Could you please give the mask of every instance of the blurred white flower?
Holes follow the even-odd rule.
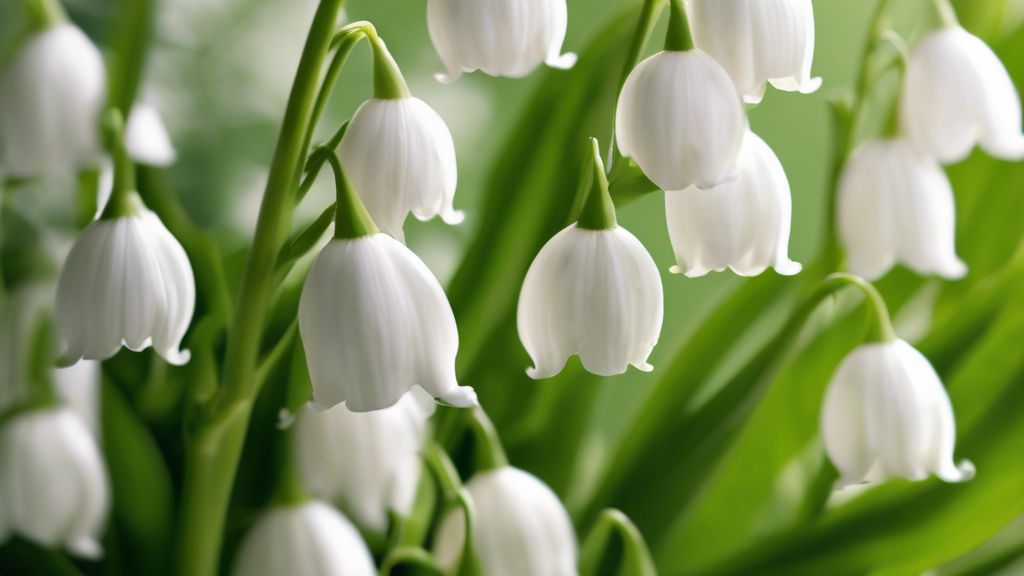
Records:
[[[957,256],[955,250],[955,206],[951,184],[938,162],[917,152],[907,140],[898,138],[870,142],[862,146],[847,163],[841,176],[837,200],[837,216],[839,235],[846,249],[850,271],[869,280],[881,278],[899,261],[921,275],[935,274],[946,279],[958,279],[967,274],[967,267]]]
[[[933,474],[948,482],[961,482],[973,478],[974,466],[966,460],[957,467],[953,461],[955,438],[955,422],[949,397],[933,367],[923,355],[902,339],[890,342],[862,344],[843,360],[831,380],[822,409],[821,426],[827,453],[841,474],[839,487],[867,481],[878,482],[893,477],[922,480]]]
[[[96,220],[86,228],[74,245],[62,269],[57,290],[57,325],[66,343],[62,364],[70,365],[83,358],[101,360],[113,356],[123,345],[136,352],[151,345],[168,362],[179,365],[189,362],[189,351],[179,351],[182,338],[190,323],[195,305],[195,281],[188,258],[182,247],[154,213],[145,208],[136,193],[130,194],[136,205],[134,215],[117,218]]]
[[[736,160],[742,144],[746,122],[741,100],[727,72],[712,57],[697,49],[683,51],[663,51],[643,61],[630,73],[619,97],[615,125],[618,147],[623,156],[633,158],[647,177],[663,190],[682,190],[694,185],[703,188],[710,188],[725,181],[736,172]]]
[[[89,558],[100,558],[103,553],[99,540],[103,532],[110,507],[110,488],[104,461],[97,445],[78,415],[67,408],[46,408],[20,413],[0,428],[0,542],[5,541],[13,532],[43,546],[63,546],[74,554]]]
[[[1022,131],[1022,107],[1020,97],[1006,69],[991,49],[980,39],[957,25],[928,34],[914,48],[907,67],[902,93],[901,112],[902,126],[916,147],[944,163],[957,162],[967,157],[977,143],[993,157],[1014,161],[1024,159],[1024,135]]]
[[[411,512],[421,473],[420,453],[425,439],[425,422],[434,409],[434,400],[420,390],[414,389],[403,396],[395,406],[368,413],[353,413],[341,403],[323,412],[305,408],[300,412],[292,434],[293,451],[302,484],[313,496],[338,503],[362,528],[383,534],[387,532],[390,510],[406,517]]]
[[[242,541],[231,573],[235,576],[279,576],[287,574],[306,576],[376,576],[377,572],[370,551],[357,530],[342,514],[328,504],[316,500],[296,505],[272,507],[262,514]]]
[[[801,271],[801,265],[788,259],[788,248],[792,216],[792,203],[789,183],[781,163],[766,143],[748,129],[738,161],[739,174],[737,180],[704,191],[692,186],[683,191],[665,193],[668,228],[678,265],[670,271],[692,277],[702,276],[713,270],[721,271],[728,267],[741,276],[755,276],[772,266],[781,275],[792,275]]]
[[[573,525],[565,508],[554,493],[536,477],[516,468],[503,467],[476,474],[465,486],[475,506],[476,516],[472,534],[473,548],[485,574],[516,576],[577,576],[577,543]],[[465,539],[465,514],[461,507],[450,511],[439,526],[435,543],[435,559],[442,568],[454,569],[461,557]]]
[[[299,327],[307,355],[307,362],[314,393],[312,402],[315,408],[323,410],[342,402],[353,412],[365,412],[393,406],[413,385],[418,385],[432,396],[454,406],[467,407],[477,404],[473,388],[457,386],[454,363],[458,348],[458,333],[453,313],[443,289],[421,260],[400,242],[385,234],[377,233],[353,238],[335,238],[318,254],[311,267],[301,295],[299,307]]]
[[[107,80],[102,57],[98,49],[80,29],[70,24],[59,24],[28,38],[0,75],[0,163],[9,175],[21,177],[33,177],[49,171],[73,171],[97,159],[100,152],[99,125],[101,111],[106,101]]]
[[[101,363],[97,361],[81,361],[71,367],[54,369],[50,371],[51,379],[54,389],[58,396],[79,415],[87,426],[94,438],[100,440],[101,426],[100,418],[101,372]]]
[[[125,134],[125,148],[130,158],[137,163],[159,167],[171,166],[176,160],[177,154],[162,118],[154,107],[144,103],[136,103],[132,108],[128,118]]]
[[[769,82],[778,89],[791,92],[812,93],[820,87],[821,79],[811,77],[815,38],[814,16],[811,0],[690,0],[687,5],[695,45],[710,55],[727,70],[740,93],[748,103],[759,103]]]
[[[410,211],[420,220],[428,220],[438,215],[448,224],[459,224],[464,218],[463,212],[454,210],[453,203],[457,181],[457,173],[455,149],[451,134],[441,117],[423,101],[411,97],[405,98],[368,100],[356,111],[338,148],[338,154],[351,181],[373,219],[382,231],[404,242],[403,224]]]
[[[571,53],[561,54],[567,27],[567,11],[566,0],[485,0],[474,2],[459,0],[427,0],[427,20],[430,36],[435,48],[448,70],[447,75],[439,74],[437,79],[447,83],[456,81],[463,72],[471,72],[479,69],[489,75],[516,78],[526,76],[543,62],[554,68],[569,68],[576,62],[576,55]]]

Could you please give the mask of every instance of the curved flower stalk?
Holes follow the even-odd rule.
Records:
[[[815,92],[821,85],[821,79],[811,77],[815,38],[813,8],[810,0],[689,0],[688,7],[695,44],[711,56],[726,69],[746,102],[756,104],[762,100],[768,81],[779,90],[808,94]]]
[[[427,22],[431,39],[438,54],[448,69],[447,74],[437,74],[438,80],[447,83],[454,82],[465,72],[480,70],[489,75],[518,78],[528,75],[543,62],[554,68],[569,69],[575,64],[577,57],[572,53],[560,54],[567,27],[567,11],[566,0],[484,0],[473,2],[458,0],[427,0]]]
[[[322,411],[344,401],[352,412],[364,412],[391,407],[416,384],[432,396],[454,406],[467,407],[477,404],[474,389],[458,386],[455,374],[455,360],[458,348],[458,333],[452,309],[439,283],[422,261],[399,241],[379,232],[350,183],[335,154],[327,155],[334,168],[338,194],[335,236],[313,260],[300,298],[298,321],[313,389],[313,407]]]
[[[99,128],[101,112],[106,100],[107,80],[102,57],[98,49],[80,29],[70,23],[58,23],[29,37],[0,75],[0,163],[8,174],[19,177],[32,177],[48,171],[73,171],[84,165],[98,160],[100,152]]]
[[[991,49],[983,41],[956,24],[926,35],[915,47],[909,60],[902,92],[901,119],[903,128],[916,147],[944,163],[955,163],[967,157],[976,144],[994,157],[1012,161],[1024,159],[1024,134],[1022,130],[1022,107],[1020,98],[1006,69]]]
[[[899,261],[921,275],[935,274],[946,279],[958,279],[967,274],[967,267],[957,256],[955,250],[955,207],[951,184],[938,162],[917,152],[906,139],[895,138],[867,143],[852,156],[842,173],[837,193],[837,218],[839,235],[847,251],[849,268],[854,273],[871,281],[882,277]]]
[[[646,361],[660,336],[663,318],[663,291],[657,265],[636,237],[616,224],[614,207],[610,198],[596,139],[593,143],[593,184],[579,221],[555,235],[541,250],[527,272],[518,303],[518,330],[522,343],[536,365],[526,371],[531,378],[548,378],[559,373],[571,355],[578,354],[586,370],[602,376],[622,374],[630,363],[645,372],[653,369]]]
[[[678,192],[665,192],[668,229],[678,264],[670,270],[691,277],[702,276],[713,270],[721,271],[728,267],[741,276],[755,276],[772,266],[781,275],[792,275],[801,271],[801,265],[788,259],[788,248],[792,216],[792,202],[788,180],[781,164],[770,148],[760,137],[748,130],[738,160],[739,175],[736,181],[703,191],[693,186]]]
[[[425,422],[434,409],[434,400],[421,391],[415,389],[406,394],[392,407],[369,413],[353,413],[342,404],[321,412],[306,408],[299,415],[292,435],[293,451],[300,478],[305,488],[315,497],[338,503],[362,528],[381,534],[386,533],[391,510],[404,517],[411,513],[422,467],[420,455],[426,436]]]
[[[298,505],[276,506],[265,512],[256,522],[242,542],[232,570],[234,576],[278,576],[284,574],[295,574],[305,576],[375,576],[377,572],[369,549],[357,530],[340,512],[323,502],[309,501]]]
[[[404,242],[403,224],[410,211],[420,220],[428,220],[438,215],[449,225],[463,222],[463,212],[454,210],[453,203],[457,182],[457,166],[453,139],[443,119],[427,104],[411,95],[397,66],[381,40],[374,34],[369,34],[375,55],[376,84],[374,98],[363,103],[354,115],[338,147],[338,155],[369,213],[382,231]],[[379,81],[383,76],[388,82]]]
[[[519,469],[506,466],[476,474],[465,486],[477,511],[471,534],[473,548],[484,574],[528,576],[577,576],[577,542],[572,523],[565,508],[554,493],[539,479]],[[461,558],[465,539],[465,511],[456,507],[440,522],[435,543],[435,558],[439,566],[453,571]]]
[[[44,408],[21,413],[15,416],[0,429],[0,512],[0,542],[6,541],[11,534],[18,534],[43,546],[62,546],[74,554],[88,558],[99,558],[104,554],[100,542],[110,508],[110,488],[104,461],[97,445],[79,416],[67,408]]]
[[[632,158],[654,184],[665,190],[682,190],[691,186],[710,188],[730,179],[736,173],[736,160],[742,144],[746,122],[741,100],[727,71],[710,56],[693,46],[681,0],[672,0],[670,28],[665,50],[648,58],[635,67],[626,80],[619,97],[615,122],[618,149],[623,156]]]

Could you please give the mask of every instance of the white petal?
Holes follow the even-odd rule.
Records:
[[[129,114],[125,134],[125,147],[130,157],[136,162],[152,166],[164,167],[172,165],[176,160],[177,155],[165,126],[157,110],[148,104],[136,103]]]
[[[865,408],[867,399],[864,383],[872,374],[871,366],[866,364],[864,358],[869,352],[859,348],[845,358],[832,377],[824,399],[821,418],[822,435],[828,456],[840,473],[839,486],[857,484],[864,480],[877,459],[876,446],[869,444]]]

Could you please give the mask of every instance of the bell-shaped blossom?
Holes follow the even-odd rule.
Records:
[[[128,117],[125,134],[125,146],[129,157],[135,162],[146,165],[160,167],[166,167],[172,165],[176,161],[177,153],[172,143],[166,127],[159,113],[153,106],[141,102],[134,105]]]
[[[781,164],[770,148],[760,137],[748,130],[738,161],[738,179],[704,191],[693,186],[682,191],[665,193],[668,228],[678,265],[670,271],[692,277],[702,276],[713,270],[721,271],[728,267],[741,276],[755,276],[772,266],[781,275],[792,275],[801,271],[801,265],[788,259],[788,248],[792,217],[792,202],[788,180]]]
[[[741,100],[726,70],[710,56],[698,49],[682,51],[663,51],[641,62],[629,75],[619,97],[615,125],[618,148],[622,155],[633,159],[651,181],[664,190],[682,190],[694,185],[700,188],[709,188],[728,180],[736,171],[736,162],[744,137],[746,122]]]
[[[280,576],[285,574],[307,576],[376,576],[377,572],[370,550],[355,527],[338,511],[326,503],[315,500],[296,505],[272,507],[261,515],[242,541],[231,573],[235,576]]]
[[[902,127],[916,147],[923,153],[936,158],[944,163],[953,163],[965,159],[977,143],[993,157],[1014,161],[1024,159],[1024,135],[1022,131],[1022,105],[1014,84],[1006,69],[992,50],[980,39],[958,26],[951,26],[928,34],[915,46],[908,63],[902,91],[901,114]]]
[[[446,83],[455,81],[464,72],[482,71],[489,75],[516,78],[526,76],[543,62],[552,67],[564,69],[569,68],[576,62],[576,54],[561,52],[567,28],[567,0],[482,0],[471,2],[463,0],[427,0],[427,23],[433,45],[449,72],[445,75],[438,75],[438,79]]]
[[[814,18],[811,0],[690,0],[687,5],[695,43],[725,68],[733,80],[737,89],[748,103],[757,103],[762,99],[768,82],[778,89],[791,92],[812,93],[820,87],[821,79],[811,77],[815,38]]]
[[[856,152],[844,168],[838,189],[837,216],[839,235],[846,248],[850,271],[869,280],[881,279],[898,261],[921,275],[935,274],[946,279],[959,279],[967,273],[967,267],[957,256],[955,250],[955,206],[951,184],[938,161],[918,153],[906,139],[895,138],[866,143]]]
[[[100,151],[99,127],[100,114],[106,101],[107,80],[102,57],[98,49],[80,29],[70,24],[59,24],[28,38],[0,74],[0,164],[8,174],[20,177],[32,177],[47,171],[72,171],[96,159]]]
[[[577,542],[573,526],[566,509],[549,487],[527,472],[507,466],[476,474],[465,486],[475,507],[476,515],[471,534],[473,549],[485,575],[541,576],[577,576]],[[441,522],[435,542],[435,559],[442,568],[453,569],[461,559],[465,538],[465,514],[463,508],[454,508]]]
[[[57,325],[66,343],[62,364],[70,365],[83,358],[100,360],[112,357],[123,345],[137,352],[152,345],[158,354],[172,364],[181,365],[189,360],[189,352],[179,350],[182,339],[190,323],[195,305],[195,283],[190,263],[182,247],[154,213],[145,208],[136,194],[131,192],[130,201],[134,206],[131,214],[115,218],[102,218],[89,225],[77,240],[64,265],[57,288]]]
[[[362,528],[378,533],[387,533],[390,511],[407,517],[412,509],[421,473],[421,452],[425,439],[425,422],[434,409],[434,400],[416,388],[405,394],[395,406],[368,413],[351,412],[341,403],[324,412],[304,408],[299,415],[292,434],[295,461],[304,486],[313,496],[338,503]]]
[[[844,359],[833,376],[825,397],[821,418],[821,427],[827,453],[841,475],[838,485],[845,486],[865,481],[875,482],[894,477],[922,480],[933,474],[948,482],[966,481],[974,476],[974,466],[968,461],[954,465],[955,421],[949,397],[933,367],[923,355],[902,339],[889,342],[863,344]]]
[[[456,156],[453,139],[443,119],[427,103],[412,97],[385,99],[374,98],[364,103],[353,116],[338,149],[338,154],[354,186],[373,219],[382,231],[404,242],[403,224],[410,211],[420,220],[428,220],[438,215],[448,224],[459,224],[463,219],[463,213],[452,208],[457,180]]]
[[[0,544],[14,533],[46,547],[62,546],[72,553],[87,558],[97,558],[103,555],[100,539],[105,528],[110,506],[110,488],[104,460],[96,443],[79,416],[67,408],[47,408],[27,411],[15,416],[0,429]]]

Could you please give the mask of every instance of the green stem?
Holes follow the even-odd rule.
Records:
[[[686,12],[684,0],[670,0],[670,16],[667,34],[664,46],[664,51],[687,51],[695,48]]]
[[[472,428],[475,436],[477,457],[476,466],[477,473],[507,467],[509,463],[500,438],[494,426],[482,408],[478,406],[472,410]]]
[[[121,0],[118,12],[118,22],[114,29],[116,31],[111,46],[116,57],[111,65],[109,104],[123,111],[127,118],[133,106],[145,66],[152,29],[153,9],[152,0]]]
[[[960,24],[954,8],[950,0],[933,0],[933,5],[944,27],[958,27]]]
[[[310,497],[302,483],[300,474],[294,452],[293,443],[294,439],[292,438],[294,427],[285,431],[281,450],[282,454],[278,482],[275,492],[274,499],[276,504],[287,506],[293,506],[309,501]]]
[[[902,82],[903,76],[905,75],[910,56],[909,52],[909,48],[906,42],[899,34],[892,30],[887,30],[880,37],[880,42],[888,43],[896,50],[898,57],[895,63],[898,68],[900,85],[893,100],[884,134],[888,138],[894,138],[899,136],[901,132],[901,124],[900,120],[901,108]]]
[[[863,291],[866,297],[866,302],[872,317],[872,327],[866,339],[867,342],[876,343],[885,343],[897,340],[884,299],[878,291],[872,284],[857,276],[845,273],[837,273],[827,277],[821,289],[830,292],[849,286],[854,286]]]
[[[33,31],[40,32],[68,21],[68,17],[66,11],[58,0],[26,0],[25,4],[30,16],[32,24]]]
[[[601,157],[599,145],[597,139],[591,138],[592,152],[590,164],[592,169],[590,191],[581,211],[577,224],[577,228],[599,231],[617,228],[615,205],[610,197],[608,182]]]
[[[114,178],[112,192],[100,218],[105,219],[114,219],[132,216],[138,213],[141,206],[141,200],[136,191],[135,167],[128,156],[124,141],[125,124],[124,117],[118,109],[109,109],[104,119],[104,124],[112,145],[111,151],[114,165]]]
[[[398,66],[394,59],[387,49],[384,42],[374,33],[370,38],[373,50],[374,64],[374,99],[399,99],[410,98],[411,94]]]
[[[334,171],[337,197],[335,223],[335,239],[352,239],[377,234],[379,231],[360,198],[354,189],[343,168],[337,155],[333,150],[329,150],[326,156]]]
[[[254,375],[267,312],[274,288],[273,283],[278,254],[291,226],[294,193],[301,173],[320,75],[330,47],[339,12],[344,0],[321,0],[305,45],[287,107],[261,207],[253,242],[243,271],[236,310],[228,336],[223,373],[223,386],[211,417],[203,418],[186,441],[186,458],[179,530],[178,573],[182,576],[216,576],[227,510],[254,400],[259,390]]]

